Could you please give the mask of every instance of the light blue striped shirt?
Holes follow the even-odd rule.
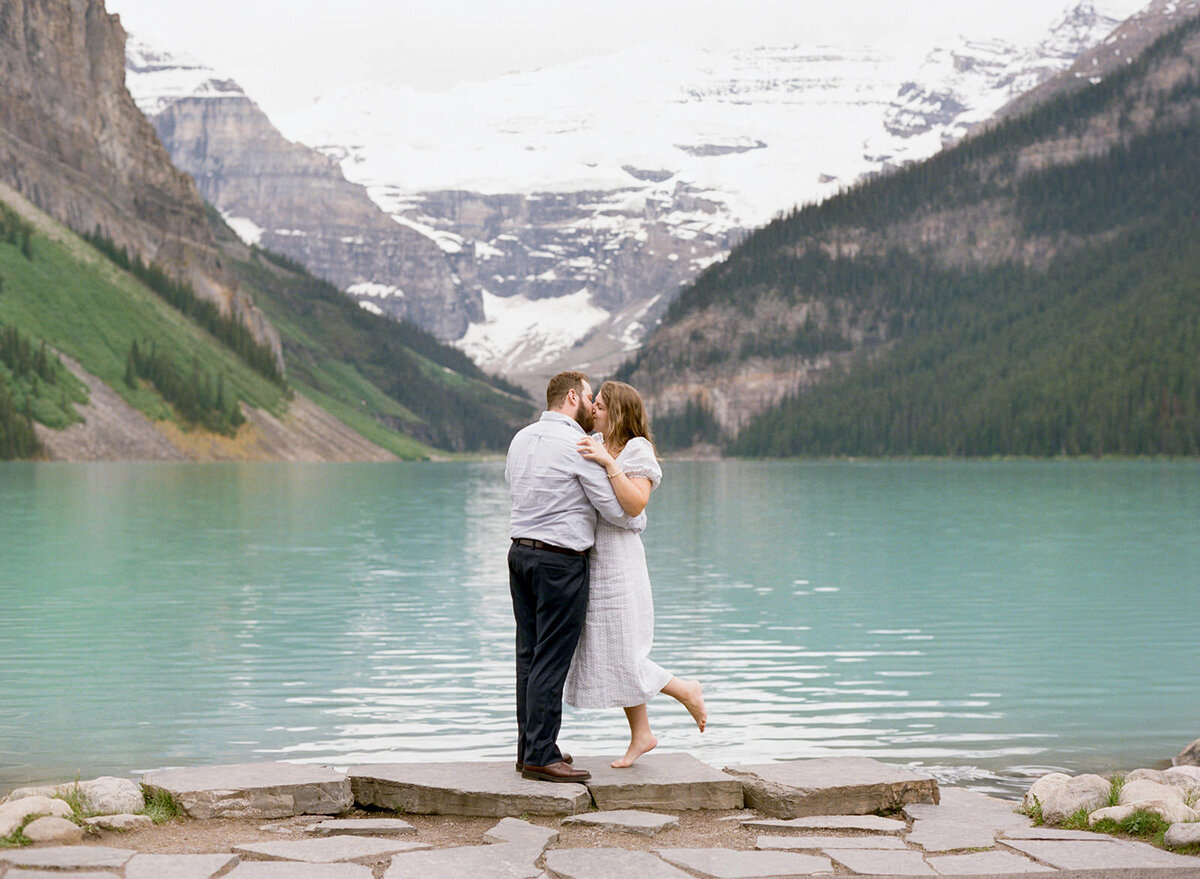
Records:
[[[562,413],[545,411],[539,420],[518,432],[510,444],[506,461],[505,476],[511,495],[510,537],[529,538],[569,549],[586,550],[594,544],[597,513],[619,527],[639,532],[647,526],[645,513],[632,518],[624,512],[603,467],[584,458],[577,449],[578,441],[586,435],[578,423]]]

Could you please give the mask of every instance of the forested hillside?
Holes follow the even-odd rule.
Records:
[[[712,267],[673,304],[662,327],[622,373],[650,395],[661,434],[681,442],[722,439],[734,453],[749,455],[911,455],[1200,454],[1200,20],[1191,20],[1162,37],[1133,62],[1086,90],[1053,100],[917,165],[861,185],[820,205],[802,208],[750,236],[724,263]]]
[[[524,392],[498,378],[485,375],[465,354],[444,344],[414,324],[371,314],[328,282],[313,277],[295,261],[270,251],[242,246],[232,235],[222,235],[224,250],[241,282],[255,293],[256,301],[280,333],[290,382],[361,433],[387,447],[386,431],[397,431],[436,448],[458,451],[498,450],[505,448],[515,430],[533,418],[535,406]]]

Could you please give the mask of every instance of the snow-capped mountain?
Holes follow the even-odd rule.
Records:
[[[571,362],[607,368],[633,349],[683,284],[724,253],[739,235],[799,203],[822,199],[865,175],[930,155],[1027,89],[1062,70],[1140,6],[1140,0],[1087,1],[1069,7],[1047,36],[1028,47],[975,39],[932,51],[917,71],[887,49],[834,47],[777,47],[721,52],[649,44],[610,55],[460,86],[436,95],[377,85],[341,90],[277,121],[284,132],[338,160],[349,179],[362,183],[385,210],[440,241],[462,282],[482,291],[485,320],[472,326],[458,344],[484,365],[521,381]],[[537,315],[572,314],[574,320],[538,325]]]
[[[241,87],[233,80],[223,76],[190,54],[167,50],[151,43],[134,34],[129,34],[126,43],[126,84],[138,107],[147,118],[152,118],[180,99],[204,97],[246,97]]]
[[[1077,57],[1098,44],[1142,5],[1121,0],[1098,3],[1087,0],[1065,11],[1043,39],[1030,46],[1020,46],[1000,40],[967,39],[958,47],[940,47],[931,52],[914,76],[902,84],[883,121],[884,132],[866,143],[867,157],[885,167],[927,157],[946,144],[961,139],[970,129],[992,118],[1005,105],[1071,66]]]
[[[931,51],[918,70],[889,49],[791,46],[714,52],[655,43],[585,60],[468,83],[432,95],[404,87],[363,85],[326,94],[307,108],[271,119],[288,138],[327,155],[396,222],[436,243],[469,324],[433,321],[447,293],[425,302],[397,263],[345,287],[367,309],[417,321],[457,343],[484,367],[535,387],[553,370],[571,364],[604,373],[635,349],[682,286],[727,252],[740,235],[797,204],[822,199],[863,176],[930,155],[1024,91],[1064,69],[1140,5],[1142,0],[1087,0],[1072,5],[1045,38],[1024,47],[977,39]],[[144,51],[130,54],[130,89],[149,110],[191,94],[216,92],[237,86],[191,62],[143,76],[136,67],[151,68]],[[247,218],[280,241],[293,230]]]

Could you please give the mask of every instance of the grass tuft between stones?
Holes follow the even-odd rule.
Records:
[[[1123,774],[1119,774],[1112,777],[1107,807],[1115,807],[1121,804],[1119,801],[1121,792],[1127,780]]]
[[[67,819],[87,830],[94,829],[85,823],[86,819],[100,813],[86,808],[83,792],[77,781],[70,788],[55,794],[54,798],[61,800],[71,808],[72,814]]]
[[[168,791],[159,788],[147,789],[143,784],[142,789],[145,805],[143,813],[151,819],[154,824],[162,824],[182,817],[183,813],[176,801]]]
[[[0,837],[0,848],[14,848],[32,845],[33,841],[24,834],[24,828],[39,816],[31,816],[26,817],[20,826],[14,832],[7,836]]]
[[[1045,822],[1042,803],[1036,795],[1031,797],[1032,801],[1032,805],[1026,808],[1017,810],[1020,814],[1024,814],[1032,820],[1035,826],[1043,826]]]

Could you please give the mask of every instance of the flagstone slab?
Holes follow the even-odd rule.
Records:
[[[613,848],[550,850],[545,856],[546,871],[555,879],[693,879],[688,874],[650,853]],[[394,879],[389,875],[384,879]]]
[[[677,828],[679,824],[679,817],[635,810],[613,810],[615,811],[587,813],[563,819],[563,824],[576,824],[592,826],[601,829],[648,836],[652,836],[666,829]]]
[[[1053,827],[1036,826],[1025,828],[1014,828],[1003,831],[1001,841],[1009,839],[1020,840],[1056,840],[1111,841],[1111,837],[1101,833],[1077,830],[1070,830]]]
[[[368,866],[354,864],[314,864],[291,862],[250,862],[239,864],[230,872],[221,877],[221,879],[373,879],[373,872]]]
[[[484,840],[491,843],[517,843],[537,847],[539,851],[559,840],[559,831],[507,816],[484,834]],[[564,822],[573,820],[567,817]]]
[[[348,772],[355,800],[359,805],[403,811],[416,814],[451,814],[500,818],[505,816],[534,815],[569,815],[588,810],[592,798],[584,784],[556,783],[525,779],[515,771],[510,761],[498,762],[416,763],[381,764],[353,767]]]
[[[844,849],[907,850],[905,843],[895,836],[836,836],[811,835],[807,836],[759,836],[755,847],[760,850],[777,850]]]
[[[68,876],[72,879],[117,879],[118,873],[105,871],[71,871],[67,873],[49,870],[29,870],[21,868],[6,872],[0,867],[0,879],[63,879]]]
[[[1168,853],[1146,844],[1123,840],[1105,839],[1094,841],[1066,840],[1008,840],[1003,841],[1005,845],[1044,863],[1062,870],[1099,870],[1169,868],[1176,867],[1181,869],[1180,876],[1196,876],[1200,871],[1200,858],[1190,857]]]
[[[917,820],[906,838],[909,844],[920,846],[925,852],[945,852],[958,850],[993,847],[996,843],[996,830],[986,824],[934,819]]]
[[[237,856],[232,854],[137,854],[125,865],[125,879],[210,879],[237,861]]]
[[[402,852],[428,848],[427,844],[409,840],[389,840],[376,838],[338,835],[330,837],[292,841],[272,841],[234,845],[232,851],[249,859],[299,861],[313,863],[372,863]]]
[[[1015,801],[996,798],[962,788],[941,788],[939,802],[935,804],[925,803],[912,803],[905,806],[903,810],[906,816],[914,820],[936,820],[985,825],[998,830],[1012,828],[1027,828],[1033,825],[1032,819],[1015,811],[1021,805]]]
[[[170,795],[185,813],[194,818],[237,817],[276,818],[308,814],[337,814],[348,810],[353,804],[350,782],[346,776],[327,767],[276,762],[272,763],[236,764],[151,771],[144,776],[143,785],[151,795],[162,792]]]
[[[330,819],[310,825],[304,831],[315,836],[347,835],[387,837],[416,835],[417,830],[411,823],[398,819]]]
[[[831,816],[813,816],[791,819],[739,819],[742,826],[754,830],[783,831],[801,829],[868,831],[887,834],[904,834],[908,829],[908,824],[904,821],[871,815],[833,815]]]
[[[862,757],[834,757],[769,764],[727,766],[725,771],[742,781],[746,805],[777,818],[793,818],[820,815],[867,814],[898,809],[910,803],[939,803],[938,782],[931,776],[920,774]]]
[[[0,849],[0,865],[50,870],[67,870],[91,868],[122,868],[137,852],[129,850],[95,846],[59,846],[53,847],[8,850]]]
[[[439,849],[401,854],[394,857],[384,875],[384,879],[477,879],[536,879],[543,871],[534,864],[543,851],[540,847],[519,843],[501,843],[489,845]]]
[[[705,879],[771,879],[783,876],[790,877],[832,872],[833,867],[829,858],[818,856],[785,852],[744,851],[725,849],[660,849],[655,852],[669,863],[687,870]]]
[[[615,756],[577,757],[575,767],[589,770],[593,776],[586,784],[599,810],[635,809],[688,810],[708,809],[721,810],[743,808],[742,782],[686,753],[666,754],[645,754],[631,767],[616,769],[609,765]]]
[[[967,854],[938,856],[927,858],[925,862],[940,875],[956,877],[981,876],[993,877],[998,875],[1006,877],[1039,873],[1058,873],[1054,868],[1037,864],[1026,858],[1009,852],[990,851]]]
[[[927,865],[922,854],[916,851],[850,850],[829,849],[824,851],[831,859],[857,873],[878,876],[896,877],[901,876],[938,876],[936,872]]]

